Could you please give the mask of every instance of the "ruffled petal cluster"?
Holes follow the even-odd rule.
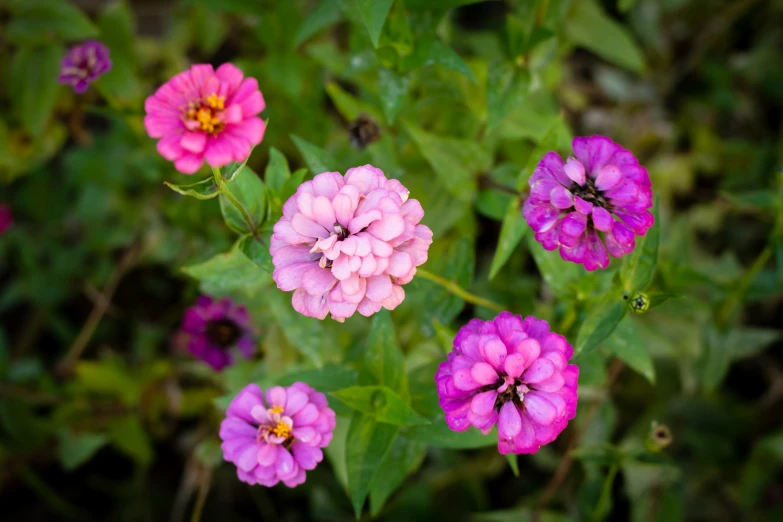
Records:
[[[402,286],[413,279],[417,267],[426,261],[433,234],[428,227],[419,223],[425,213],[418,201],[409,198],[409,191],[397,180],[387,179],[382,171],[370,165],[348,169],[344,177],[338,172],[324,172],[299,186],[298,191],[283,205],[283,217],[275,224],[270,247],[275,269],[273,275],[279,289],[294,292],[292,299],[293,307],[304,315],[324,319],[329,313],[334,320],[342,321],[357,312],[368,317],[383,308],[393,310],[406,296]]]
[[[93,81],[111,69],[113,63],[109,57],[109,49],[102,43],[98,41],[87,41],[71,48],[62,59],[58,79],[58,83],[71,85],[76,93],[83,93]]]
[[[275,387],[268,389],[265,396],[257,384],[249,384],[233,399],[221,424],[219,433],[221,440],[224,459],[236,465],[239,479],[251,485],[258,484],[270,487],[282,481],[287,487],[295,487],[306,480],[306,471],[314,469],[323,458],[322,448],[329,446],[335,425],[335,412],[329,408],[325,395],[298,381],[288,387]]]
[[[214,70],[211,65],[194,65],[188,70],[178,74],[159,88],[155,94],[145,100],[145,128],[150,137],[159,139],[157,149],[164,158],[173,162],[177,170],[187,174],[195,173],[205,161],[212,167],[225,166],[233,161],[242,162],[249,156],[251,149],[262,141],[265,129],[264,121],[257,116],[266,106],[256,78],[246,78],[234,64],[226,63]]]
[[[576,415],[578,367],[568,363],[574,350],[563,336],[550,332],[548,323],[530,316],[524,319],[505,311],[491,321],[472,320],[460,329],[453,343],[454,349],[440,366],[435,376],[440,401],[448,426],[454,431],[463,431],[474,425],[486,434],[497,424],[498,428],[498,448],[501,453],[536,453],[541,445],[552,442]]]
[[[215,300],[207,296],[200,296],[195,304],[186,310],[181,328],[181,332],[185,338],[188,351],[194,356],[201,359],[218,372],[235,361],[231,349],[235,348],[246,358],[252,358],[256,348],[256,334],[250,323],[250,317],[245,307],[237,304],[227,298]]]
[[[605,136],[575,137],[572,144],[575,157],[564,162],[556,152],[548,152],[539,163],[530,180],[530,197],[524,202],[523,215],[535,233],[536,239],[548,250],[559,249],[562,259],[584,265],[588,271],[609,266],[609,254],[618,258],[632,252],[635,246],[635,235],[643,236],[655,221],[649,210],[653,203],[651,184],[647,170],[639,164],[633,154]]]

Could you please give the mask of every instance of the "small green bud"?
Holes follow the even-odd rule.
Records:
[[[667,447],[674,441],[670,430],[667,425],[660,424],[656,421],[652,421],[650,430],[645,441],[645,448],[652,453],[658,453]]]
[[[627,301],[627,305],[632,312],[641,314],[647,312],[650,306],[650,300],[649,296],[645,293],[641,292],[635,292],[628,296],[624,296]]]

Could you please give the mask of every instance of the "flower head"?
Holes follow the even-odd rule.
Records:
[[[245,358],[251,358],[256,348],[256,338],[255,333],[250,324],[250,318],[245,307],[234,303],[227,298],[216,301],[207,296],[200,296],[195,304],[186,311],[181,328],[182,332],[186,338],[185,344],[192,355],[201,359],[218,371],[233,363],[234,358],[231,349],[236,347]]]
[[[2,234],[9,229],[13,224],[13,216],[11,210],[9,206],[4,204],[0,204],[0,234]]]
[[[102,43],[98,41],[87,41],[71,48],[62,59],[60,71],[58,78],[58,83],[71,85],[76,93],[83,93],[94,80],[111,69],[113,63],[109,57],[109,49]]]
[[[536,239],[548,250],[560,249],[562,259],[584,265],[588,271],[608,267],[610,254],[619,258],[633,251],[635,244],[635,235],[644,235],[654,222],[654,216],[647,210],[653,206],[651,183],[646,169],[640,165],[632,153],[604,136],[575,137],[572,143],[575,157],[564,162],[556,152],[548,152],[539,163],[530,180],[530,196],[525,202],[523,209],[524,218],[535,232]]]
[[[275,226],[270,248],[275,268],[273,276],[280,290],[294,291],[292,302],[295,309],[304,315],[324,319],[329,312],[332,318],[341,321],[357,312],[369,317],[383,307],[392,310],[401,303],[405,295],[402,286],[413,279],[417,267],[426,261],[432,233],[428,227],[419,223],[424,213],[418,201],[408,198],[409,192],[399,181],[387,179],[382,171],[370,165],[348,169],[344,177],[336,172],[324,172],[299,186],[298,191],[283,205],[283,216]]]
[[[454,349],[439,367],[435,376],[441,406],[444,410],[447,423],[452,430],[463,431],[474,425],[486,435],[496,423],[498,427],[498,448],[501,453],[536,453],[541,445],[552,442],[576,414],[578,367],[568,363],[574,350],[563,336],[550,332],[548,323],[530,316],[524,319],[508,312],[501,312],[493,321],[474,319],[460,329],[453,343]]]
[[[223,442],[221,446],[225,460],[236,464],[239,479],[252,485],[257,484],[271,487],[281,481],[290,488],[305,482],[305,471],[314,469],[323,458],[322,448],[329,446],[335,424],[335,412],[329,408],[325,396],[300,381],[288,387],[273,387],[266,391],[266,403],[261,389],[255,384],[249,384],[233,399],[221,424],[219,435]]]
[[[159,88],[157,92],[146,100],[144,125],[150,137],[160,139],[156,147],[162,156],[175,164],[176,169],[187,174],[192,174],[200,168],[204,160],[212,167],[224,166],[233,161],[242,162],[249,156],[251,149],[262,141],[266,125],[257,115],[266,107],[256,79],[244,77],[243,73],[233,64],[227,63],[222,65],[215,71],[211,65],[194,65],[189,70],[179,73]]]

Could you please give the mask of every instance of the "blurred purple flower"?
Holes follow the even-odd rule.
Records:
[[[4,204],[0,204],[0,234],[2,234],[8,230],[13,224],[13,216],[11,210],[9,206]]]
[[[75,92],[83,93],[94,80],[111,69],[113,63],[109,57],[109,49],[102,43],[98,41],[87,41],[71,48],[62,59],[60,73],[58,79],[58,83],[72,85]]]
[[[194,306],[186,310],[180,332],[186,336],[186,344],[188,351],[208,364],[218,371],[233,363],[234,358],[231,349],[236,347],[245,358],[252,358],[256,347],[256,335],[250,324],[250,317],[245,307],[234,303],[227,298],[216,301],[207,296],[200,296]]]
[[[273,387],[266,391],[267,408],[264,403],[262,390],[255,384],[249,384],[233,399],[221,424],[219,434],[223,442],[221,446],[225,460],[236,464],[239,479],[251,485],[258,484],[270,487],[281,481],[289,487],[294,487],[306,481],[305,471],[314,469],[323,458],[322,448],[329,446],[335,425],[335,412],[329,408],[325,395],[298,381],[287,388]]]
[[[426,261],[433,234],[428,227],[419,223],[425,213],[418,201],[408,198],[409,192],[398,180],[387,179],[382,171],[370,165],[348,169],[344,177],[338,172],[325,172],[300,185],[297,191],[283,206],[283,216],[275,225],[270,247],[275,269],[273,276],[280,290],[293,291],[292,306],[303,315],[323,319],[329,314],[340,323],[357,312],[368,317],[383,308],[394,310],[406,297],[402,286],[413,279],[417,267]]]
[[[635,235],[644,235],[654,222],[654,217],[648,210],[653,204],[650,178],[646,169],[640,165],[633,154],[605,136],[574,137],[572,145],[576,158],[569,158],[565,163],[556,152],[548,152],[537,166],[529,181],[531,194],[523,206],[523,215],[535,233],[535,238],[548,250],[560,249],[562,259],[584,265],[588,271],[608,267],[609,254],[618,258],[632,252],[635,246]]]
[[[542,444],[552,443],[575,415],[578,398],[577,394],[578,366],[568,363],[574,350],[563,336],[550,332],[548,322],[529,316],[524,319],[509,312],[502,312],[492,321],[474,319],[460,329],[453,343],[454,349],[439,367],[435,375],[440,401],[448,426],[454,431],[465,431],[471,426],[477,427],[485,434],[498,424],[498,448],[501,453],[536,453]]]

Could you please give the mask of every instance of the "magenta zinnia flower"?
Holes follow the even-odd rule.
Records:
[[[329,408],[325,395],[298,381],[287,388],[273,387],[266,391],[267,406],[264,402],[262,391],[257,384],[249,384],[233,399],[221,424],[219,435],[223,442],[221,446],[225,460],[236,464],[239,479],[251,485],[258,484],[271,487],[281,481],[289,487],[294,487],[306,481],[305,471],[314,469],[323,458],[322,448],[329,446],[335,424],[335,412]]]
[[[11,210],[9,206],[4,204],[0,204],[0,234],[2,234],[6,231],[12,226],[13,222],[13,216]]]
[[[303,183],[283,207],[283,216],[274,227],[270,248],[275,268],[273,276],[280,290],[294,291],[292,302],[295,309],[304,315],[324,319],[329,312],[334,320],[342,321],[357,312],[368,317],[383,308],[392,310],[401,303],[405,295],[402,286],[412,280],[418,266],[426,261],[432,233],[428,227],[419,223],[424,213],[418,201],[408,198],[409,192],[398,180],[387,179],[382,171],[370,165],[348,169],[344,177],[336,172],[326,172],[316,175],[313,180]]]
[[[231,349],[236,348],[246,358],[252,358],[256,347],[256,335],[250,323],[250,317],[245,307],[234,303],[227,298],[216,301],[207,296],[200,296],[195,304],[185,312],[181,330],[185,337],[188,351],[208,364],[218,371],[233,363],[234,359]]]
[[[435,377],[442,407],[449,427],[456,431],[465,431],[472,425],[487,434],[497,422],[498,428],[498,448],[501,453],[536,453],[540,446],[554,441],[576,413],[578,369],[577,365],[567,364],[574,350],[563,336],[550,332],[548,322],[529,316],[524,319],[509,312],[502,312],[492,321],[474,319],[460,329],[453,343],[454,349],[439,367]]]
[[[608,267],[609,261],[608,250],[611,255],[618,258],[633,251],[635,244],[635,235],[644,235],[654,222],[654,217],[648,210],[653,204],[650,178],[646,169],[640,165],[632,153],[603,136],[575,137],[572,143],[575,156],[564,163],[556,152],[548,152],[539,163],[530,180],[530,197],[525,201],[523,209],[524,217],[535,233],[535,238],[548,250],[560,249],[562,259],[584,265],[588,271]],[[603,233],[605,248],[599,233]]]
[[[58,77],[58,83],[71,85],[76,93],[83,93],[94,80],[111,69],[113,63],[109,57],[109,49],[102,43],[98,41],[87,41],[71,48],[62,59],[60,73]]]
[[[205,159],[211,167],[221,167],[233,161],[242,162],[249,156],[251,149],[262,141],[266,125],[257,115],[266,107],[256,79],[244,77],[243,73],[233,64],[227,63],[222,65],[215,71],[211,65],[194,65],[188,70],[178,74],[159,88],[157,92],[146,100],[144,125],[150,137],[160,139],[156,148],[162,156],[175,164],[176,169],[187,174],[192,174],[200,168]]]

